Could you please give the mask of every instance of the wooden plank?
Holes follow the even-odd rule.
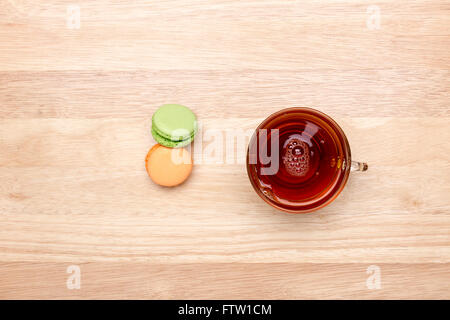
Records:
[[[3,1],[0,10],[5,18],[0,33],[0,48],[0,70],[134,70],[138,69],[179,70],[279,69],[288,70],[303,68],[314,69],[341,69],[417,67],[440,68],[450,65],[448,53],[450,42],[448,28],[450,7],[445,1],[410,1],[406,4],[389,1],[376,2],[382,15],[380,30],[369,30],[366,24],[370,14],[367,9],[374,1],[341,1],[337,2],[295,1],[197,1],[183,0],[149,2],[139,1],[124,5],[116,1],[78,1],[81,11],[81,29],[70,29],[66,27],[66,7],[73,2],[55,0],[36,6],[27,3],[21,8],[22,0]]]
[[[5,299],[43,298],[48,299],[191,299],[227,299],[231,297],[238,299],[321,299],[325,298],[340,299],[448,299],[450,295],[450,284],[449,264],[391,264],[381,263],[376,265],[343,263],[332,264],[272,263],[223,263],[180,264],[122,263],[80,263],[80,289],[67,289],[66,282],[70,275],[66,271],[73,262],[59,263],[0,263],[0,298]],[[379,267],[379,289],[367,282],[371,274],[366,272],[369,266]]]
[[[295,106],[307,106],[319,109],[335,117],[413,117],[450,116],[448,104],[450,97],[450,70],[406,67],[399,69],[365,69],[337,71],[332,69],[279,71],[249,70],[235,71],[190,71],[186,70],[168,71],[118,71],[114,72],[90,71],[0,72],[0,95],[2,99],[0,118],[137,118],[148,119],[156,108],[165,103],[178,102],[191,107],[198,115],[200,120],[207,118],[242,118],[263,117],[284,108]]]

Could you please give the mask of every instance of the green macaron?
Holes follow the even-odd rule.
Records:
[[[197,122],[195,114],[188,108],[184,106],[176,104],[167,104],[162,106],[153,114],[152,121],[152,126],[151,133],[155,140],[161,145],[172,148],[182,147],[191,143],[197,130]]]

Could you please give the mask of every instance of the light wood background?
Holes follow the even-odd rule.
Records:
[[[335,0],[317,1],[207,0],[151,1],[64,1],[0,0],[0,298],[242,298],[290,299],[311,298],[450,298],[450,2],[442,0],[391,1]],[[273,210],[253,192],[241,158],[234,164],[197,164],[188,182],[174,189],[160,188],[149,181],[144,168],[145,154],[154,143],[150,134],[151,115],[162,103],[180,103],[193,108],[205,129],[252,129],[265,117],[280,109],[293,106],[312,106],[334,117],[347,133],[355,159],[369,162],[369,172],[352,174],[346,189],[334,203],[319,212],[305,215],[291,215]],[[78,265],[81,270],[81,289],[67,290],[67,266]],[[67,5],[81,6],[81,29],[67,28]],[[370,264],[381,268],[381,289],[369,290],[366,284]],[[373,4],[380,9],[380,29],[372,29],[366,25]]]

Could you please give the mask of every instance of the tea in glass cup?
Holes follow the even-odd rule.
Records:
[[[347,181],[351,169],[362,171],[367,170],[367,164],[356,162],[352,163],[349,143],[343,131],[333,119],[321,112],[310,108],[288,108],[272,114],[258,126],[250,141],[247,153],[247,170],[249,178],[255,190],[261,198],[274,207],[292,213],[302,213],[314,211],[332,202],[343,189]]]

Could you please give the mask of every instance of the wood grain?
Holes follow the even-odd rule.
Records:
[[[371,299],[421,298],[432,299],[450,298],[450,54],[450,3],[441,0],[385,1],[194,1],[78,1],[81,11],[81,29],[66,28],[66,8],[73,1],[53,0],[38,4],[30,0],[0,0],[0,298],[90,299],[95,298],[291,299],[358,298]],[[329,114],[342,126],[350,141],[353,159],[369,162],[368,172],[352,175],[344,191],[333,204],[311,215],[289,215],[270,208],[254,193],[246,175],[244,160],[245,145],[230,145],[208,137],[208,132],[252,131],[268,114],[289,106],[311,106]],[[204,148],[218,143],[219,163],[207,163],[205,153],[195,153],[196,163],[191,179],[175,189],[159,188],[148,179],[143,163],[147,150],[155,143],[150,134],[151,115],[159,105],[170,102],[185,104],[195,110],[203,129],[196,142]],[[75,264],[81,267],[82,288],[68,291],[66,268]],[[370,290],[366,285],[369,265],[381,267],[381,289]],[[375,4],[380,8],[381,26],[379,30],[367,29],[368,7]]]
[[[123,299],[217,299],[227,299],[231,296],[237,299],[302,299],[322,299],[326,297],[334,299],[372,299],[405,298],[405,287],[411,289],[407,297],[413,299],[437,299],[447,295],[450,288],[449,264],[380,264],[382,281],[381,289],[368,290],[366,284],[366,264],[340,263],[325,264],[305,263],[227,263],[169,264],[113,262],[109,263],[101,262],[83,263],[79,265],[82,272],[80,290],[66,289],[66,281],[68,276],[66,272],[67,264],[61,263],[30,263],[17,262],[0,264],[4,276],[0,298],[34,296],[36,288],[41,288],[39,296],[46,299],[96,299],[113,297]]]

